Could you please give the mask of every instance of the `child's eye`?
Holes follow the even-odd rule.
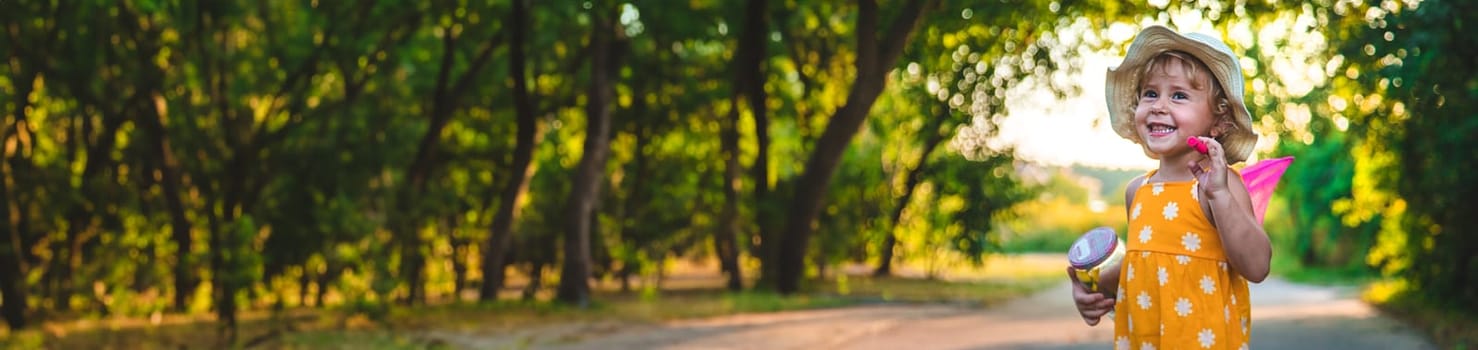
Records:
[[[1173,100],[1174,99],[1187,99],[1188,95],[1182,92],[1177,92],[1172,95]]]
[[[1142,97],[1145,98],[1156,98],[1158,97],[1158,93],[1156,91],[1152,90],[1146,90],[1142,92]]]

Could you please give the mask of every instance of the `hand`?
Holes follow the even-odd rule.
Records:
[[[1208,152],[1196,160],[1189,162],[1187,166],[1193,175],[1198,179],[1199,189],[1206,198],[1214,198],[1217,194],[1224,193],[1228,188],[1227,180],[1229,167],[1224,156],[1224,150],[1221,144],[1213,138],[1207,137],[1197,137],[1206,148]]]
[[[1113,310],[1115,303],[1115,299],[1107,297],[1106,294],[1089,291],[1078,279],[1072,267],[1068,267],[1067,272],[1072,282],[1073,296],[1076,306],[1085,323],[1090,326],[1096,326],[1104,315]]]

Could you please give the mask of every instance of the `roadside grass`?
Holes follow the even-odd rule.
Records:
[[[1471,310],[1471,305],[1461,301],[1451,301],[1433,300],[1412,292],[1407,284],[1401,280],[1384,280],[1370,284],[1361,297],[1378,308],[1383,312],[1415,327],[1429,337],[1439,349],[1478,349],[1478,316],[1463,310]]]
[[[435,332],[504,333],[546,326],[593,324],[654,324],[667,321],[740,314],[841,307],[875,303],[947,303],[973,307],[987,307],[1049,287],[1063,278],[1064,259],[1060,253],[988,257],[983,268],[951,263],[928,277],[917,268],[901,267],[894,277],[872,277],[865,266],[855,265],[827,277],[808,280],[803,291],[789,296],[752,288],[737,292],[726,291],[716,268],[701,265],[673,268],[659,287],[637,285],[625,292],[612,282],[595,285],[590,306],[584,309],[551,301],[552,283],[534,300],[506,299],[488,303],[460,301],[410,307],[375,304],[347,304],[325,309],[295,308],[277,312],[255,311],[242,314],[236,343],[220,343],[215,322],[209,315],[170,315],[160,320],[112,318],[53,324],[0,336],[0,349],[50,349],[261,348],[304,349],[429,349],[450,348]]]
[[[1361,299],[1379,309],[1383,313],[1411,326],[1421,332],[1440,349],[1478,349],[1478,315],[1463,312],[1464,306],[1446,302],[1430,300],[1410,292],[1408,285],[1399,279],[1381,277],[1374,271],[1359,265],[1329,268],[1299,266],[1292,254],[1275,254],[1271,267],[1274,274],[1293,282],[1316,285],[1337,286],[1353,286],[1362,290]]]
[[[1273,256],[1270,267],[1271,274],[1284,278],[1292,282],[1325,286],[1352,286],[1363,287],[1380,280],[1378,274],[1371,269],[1360,265],[1354,265],[1342,267],[1309,267],[1301,266],[1292,252],[1278,251]]]

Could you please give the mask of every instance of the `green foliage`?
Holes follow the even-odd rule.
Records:
[[[391,304],[422,288],[427,302],[456,302],[461,297],[448,281],[477,282],[482,243],[512,171],[515,127],[508,2],[83,1],[6,3],[0,67],[0,210],[0,259],[21,272],[0,277],[30,293],[21,302],[0,295],[7,307],[26,306],[26,316],[60,317],[220,311],[224,296],[243,309],[338,305],[375,320],[400,318]],[[1188,2],[1158,7],[1109,1],[932,2],[859,134],[851,140],[826,197],[810,257],[829,266],[874,259],[885,236],[899,239],[898,259],[943,270],[999,250],[1060,252],[1076,235],[1094,226],[1122,226],[1121,185],[1132,173],[1075,169],[1103,181],[1094,194],[1059,176],[1040,186],[1024,182],[1013,149],[992,146],[1010,91],[1024,89],[1062,97],[1084,89],[1060,75],[1076,72],[1083,49],[1122,50],[1106,33],[1127,23],[1173,22],[1172,14],[1197,13],[1245,54],[1251,107],[1266,141],[1262,155],[1299,157],[1285,176],[1266,225],[1289,272],[1307,267],[1359,279],[1369,266],[1408,280],[1422,299],[1464,301],[1478,296],[1478,261],[1471,257],[1475,183],[1464,164],[1475,164],[1474,73],[1465,60],[1478,44],[1462,34],[1475,11],[1456,1],[1313,4]],[[572,169],[583,153],[592,9],[530,0],[526,74],[539,131],[527,186],[515,204],[510,266],[528,279],[559,261],[566,222],[592,219],[595,270],[598,275],[649,275],[668,258],[709,256],[725,202],[719,121],[739,107],[738,241],[748,249],[785,214],[807,157],[857,79],[857,3],[827,1],[770,1],[761,67],[767,129],[756,129],[759,114],[735,103],[735,54],[745,21],[743,2],[639,0],[621,4],[610,159],[594,218],[565,218]],[[787,308],[771,296],[737,294],[721,310]],[[1322,38],[1310,57],[1287,57],[1309,37]],[[847,279],[844,292],[855,295],[871,281]]]
[[[1014,166],[1012,157],[1008,155],[996,155],[979,162],[970,161],[958,156],[943,159],[932,175],[945,180],[939,182],[939,193],[943,196],[956,198],[961,205],[958,211],[942,217],[943,221],[958,223],[958,233],[949,238],[950,246],[967,257],[971,262],[979,263],[983,255],[998,248],[999,237],[993,237],[998,222],[1007,220],[1016,216],[1015,206],[1034,196],[1034,190],[1023,185],[1011,170]],[[948,208],[950,202],[942,202],[941,209]],[[982,180],[982,174],[993,174]]]
[[[1478,95],[1478,82],[1462,63],[1476,43],[1471,37],[1459,34],[1474,15],[1465,2],[1429,1],[1413,6],[1380,7],[1359,5],[1335,8],[1339,18],[1336,34],[1346,41],[1336,48],[1348,73],[1334,80],[1335,87],[1350,93],[1345,99],[1351,103],[1345,112],[1358,127],[1350,129],[1362,141],[1356,152],[1356,172],[1352,202],[1344,214],[1347,221],[1375,223],[1381,230],[1369,261],[1391,276],[1409,280],[1417,297],[1429,300],[1461,300],[1478,296],[1478,262],[1470,253],[1478,241],[1463,231],[1477,223],[1471,213],[1478,209],[1470,200],[1478,191],[1473,175],[1457,164],[1478,163],[1478,153],[1460,151],[1478,146],[1471,137],[1478,127],[1471,115],[1477,107],[1472,102]],[[1469,304],[1454,303],[1449,306],[1475,311]]]

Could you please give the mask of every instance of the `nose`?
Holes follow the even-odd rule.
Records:
[[[1150,104],[1151,111],[1156,112],[1163,112],[1165,105],[1165,99],[1157,99]]]

